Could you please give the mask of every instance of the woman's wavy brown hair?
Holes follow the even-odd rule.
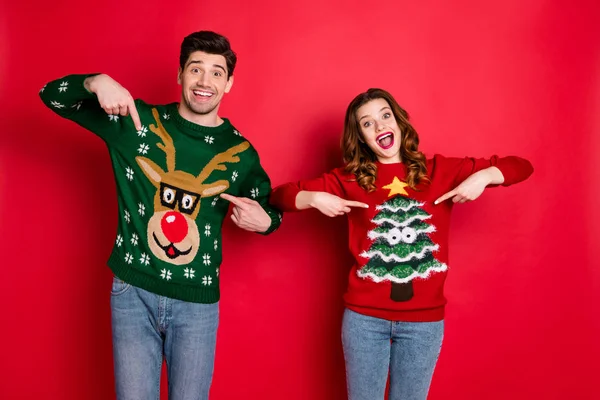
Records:
[[[406,165],[407,171],[406,183],[413,189],[421,182],[430,182],[427,172],[425,155],[418,150],[419,138],[417,132],[410,123],[408,113],[400,107],[391,94],[384,90],[376,88],[372,88],[355,97],[347,108],[342,139],[342,149],[346,172],[355,175],[359,186],[368,192],[376,190],[375,181],[378,170],[375,163],[377,159],[375,154],[363,140],[356,113],[359,108],[372,100],[380,98],[386,100],[390,106],[396,121],[401,131],[401,142],[400,151],[401,161]]]

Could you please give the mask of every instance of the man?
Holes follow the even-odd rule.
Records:
[[[161,365],[164,355],[167,363],[170,399],[206,399],[211,385],[219,314],[219,267],[221,263],[221,227],[229,206],[220,196],[234,203],[232,218],[237,225],[247,230],[267,235],[277,229],[281,222],[281,214],[267,205],[272,185],[261,165],[256,151],[228,120],[218,115],[220,101],[233,85],[236,56],[226,38],[213,32],[201,31],[188,36],[182,41],[178,81],[182,89],[180,102],[154,106],[133,99],[127,90],[107,75],[70,75],[47,84],[40,92],[41,99],[51,110],[95,133],[107,143],[117,186],[119,218],[118,233],[108,264],[115,275],[112,288],[111,307],[117,399],[153,399],[158,397]]]

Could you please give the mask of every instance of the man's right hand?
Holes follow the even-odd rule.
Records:
[[[105,74],[101,74],[87,78],[84,82],[84,87],[90,92],[95,93],[102,109],[109,115],[118,115],[125,116],[130,115],[137,130],[140,130],[142,126],[139,115],[135,107],[134,99],[127,90],[112,78]]]

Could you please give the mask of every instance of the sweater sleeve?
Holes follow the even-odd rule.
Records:
[[[340,197],[345,198],[345,192],[336,169],[314,179],[290,182],[278,186],[273,190],[270,201],[274,206],[283,211],[290,212],[299,211],[296,205],[296,197],[300,191],[318,191],[330,193]]]
[[[39,95],[44,104],[59,116],[70,120],[101,137],[108,144],[112,144],[118,141],[120,134],[125,131],[136,131],[131,116],[124,117],[120,116],[108,115],[100,106],[95,94],[88,91],[84,86],[84,80],[97,74],[86,74],[84,75],[68,75],[62,78],[54,80],[46,84],[40,91]]]
[[[272,191],[270,179],[268,175],[264,170],[260,162],[260,159],[257,153],[255,153],[255,160],[247,177],[243,183],[241,188],[243,196],[256,200],[270,217],[271,223],[266,232],[257,232],[263,235],[267,235],[278,229],[282,221],[282,213],[269,204],[269,197]]]
[[[494,166],[500,170],[504,177],[504,181],[500,186],[509,186],[526,180],[533,172],[533,166],[529,161],[521,157],[513,156],[500,157],[495,155],[489,158],[474,158],[470,157],[460,158],[450,158],[446,159],[450,164],[450,170],[456,171],[456,175],[454,179],[454,186],[458,185],[475,172]],[[494,187],[499,185],[490,185]]]

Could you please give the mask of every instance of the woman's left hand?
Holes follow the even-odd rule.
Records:
[[[492,181],[492,177],[488,170],[486,169],[477,172],[471,175],[453,190],[445,194],[436,200],[433,204],[438,204],[450,198],[452,198],[453,203],[464,203],[468,201],[472,201],[478,198]]]

